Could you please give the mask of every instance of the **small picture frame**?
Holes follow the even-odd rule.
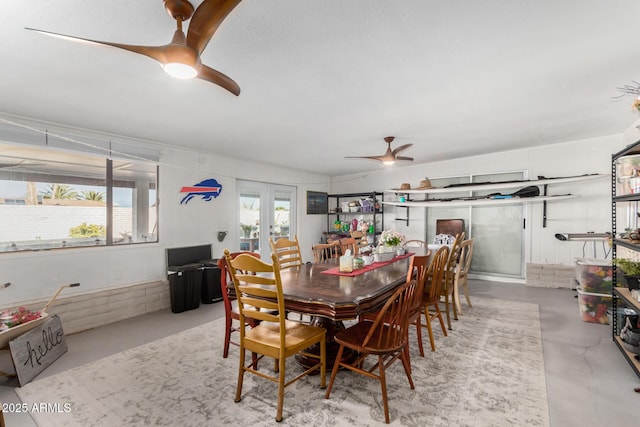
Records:
[[[328,193],[322,192],[311,191],[307,191],[307,214],[328,214]]]

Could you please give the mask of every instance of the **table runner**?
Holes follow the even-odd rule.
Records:
[[[354,270],[351,272],[339,272],[339,266],[320,272],[323,274],[328,274],[353,277],[375,269],[388,265],[401,259],[406,258],[414,254],[410,252],[395,257],[389,261],[375,262],[360,269]]]

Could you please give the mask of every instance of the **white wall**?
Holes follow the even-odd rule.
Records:
[[[424,177],[437,178],[461,175],[519,171],[524,171],[529,179],[535,179],[539,176],[556,177],[594,173],[611,174],[611,154],[623,148],[623,135],[619,134],[564,143],[438,162],[385,169],[371,173],[334,177],[331,192],[336,193],[392,189],[404,182],[411,183],[412,187],[416,187]],[[610,197],[611,181],[610,177],[582,182],[549,186],[548,194],[580,194],[581,198],[547,204],[547,227],[542,227],[542,203],[529,204],[526,212],[528,231],[526,239],[526,262],[535,263],[573,265],[575,257],[583,257],[583,242],[561,242],[554,238],[556,233],[582,233],[591,231],[601,233],[611,231],[611,208]],[[408,228],[404,222],[394,221],[394,217],[404,217],[404,209],[385,206],[385,228],[392,228],[402,232],[409,238],[424,239],[425,231],[424,208],[412,208],[410,212],[410,223]],[[604,257],[601,243],[597,253],[599,257]],[[587,255],[594,254],[590,245]]]
[[[312,260],[310,245],[317,242],[327,219],[322,215],[306,215],[306,190],[329,191],[328,177],[297,170],[288,170],[259,163],[227,158],[173,148],[162,149],[159,182],[160,191],[159,214],[159,243],[110,247],[74,248],[35,252],[5,253],[0,255],[0,283],[11,282],[11,286],[0,291],[0,307],[53,295],[60,284],[79,282],[82,286],[64,290],[65,295],[166,279],[165,248],[213,244],[213,257],[220,257],[225,247],[235,251],[239,249],[236,239],[238,234],[236,179],[244,179],[292,185],[297,187],[297,233],[303,247],[303,259]],[[179,205],[183,195],[179,192],[182,186],[194,184],[208,178],[215,178],[224,188],[218,198],[208,202],[196,198],[185,205]],[[229,232],[222,244],[217,241],[217,233],[221,229]]]
[[[288,170],[258,163],[167,147],[162,151],[160,173],[160,220],[159,243],[149,244],[0,254],[0,283],[11,282],[12,286],[0,291],[0,306],[51,296],[60,284],[80,282],[82,287],[65,290],[65,295],[166,279],[165,248],[207,244],[213,244],[213,257],[219,257],[226,246],[234,251],[238,232],[236,178],[292,185],[298,187],[297,232],[303,247],[303,259],[311,260],[310,246],[317,241],[322,230],[326,229],[326,217],[322,215],[306,215],[306,190],[340,193],[391,189],[406,181],[415,186],[426,176],[434,178],[456,175],[526,170],[530,179],[542,175],[551,177],[595,173],[609,174],[611,154],[627,144],[640,139],[640,131],[633,126],[623,135],[614,135],[533,148],[439,162],[384,169],[371,173],[334,177],[331,186],[327,177],[298,170]],[[574,257],[582,257],[582,242],[560,242],[553,237],[558,232],[578,233],[590,231],[601,232],[610,231],[610,179],[550,187],[550,194],[572,193],[583,195],[578,199],[549,204],[547,228],[542,228],[542,205],[530,205],[527,216],[530,232],[527,239],[527,262],[573,265]],[[186,205],[180,205],[182,185],[191,185],[207,178],[216,178],[224,187],[218,198],[210,202],[195,199]],[[411,238],[424,238],[424,218],[419,216],[419,210],[412,209],[409,228],[394,220],[395,212],[385,214],[385,228],[397,228]],[[217,233],[221,229],[229,232],[223,243],[217,242]]]

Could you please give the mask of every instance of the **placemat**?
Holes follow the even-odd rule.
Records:
[[[404,258],[410,257],[414,253],[409,252],[395,257],[389,261],[379,262],[375,262],[360,269],[354,270],[351,272],[339,272],[339,266],[331,269],[325,270],[320,273],[324,274],[328,274],[353,277],[367,272],[390,264]]]

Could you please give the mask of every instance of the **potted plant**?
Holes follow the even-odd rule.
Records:
[[[395,252],[397,249],[397,247],[403,244],[405,240],[405,236],[402,234],[392,230],[386,230],[382,232],[378,245],[383,250],[381,251],[388,252]]]
[[[241,222],[240,227],[243,233],[243,236],[241,237],[249,238],[250,236],[252,226],[248,224],[242,224]]]
[[[621,258],[615,260],[615,264],[621,268],[627,284],[628,290],[636,289],[640,289],[640,262],[631,260],[629,259]]]

